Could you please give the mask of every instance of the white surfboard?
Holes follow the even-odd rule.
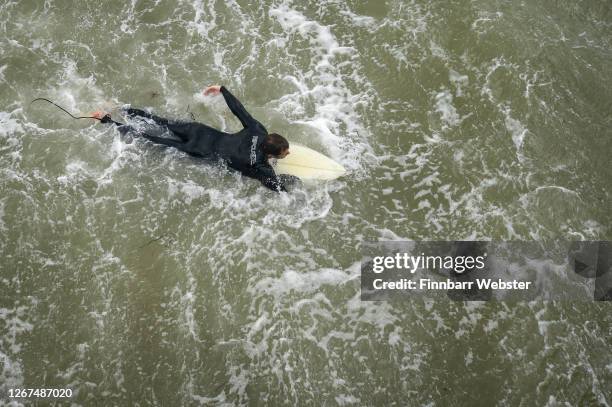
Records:
[[[290,143],[290,153],[286,158],[278,160],[269,160],[277,174],[286,174],[293,175],[305,180],[332,180],[344,175],[346,171],[344,167],[330,158],[314,150],[304,146],[293,143]]]

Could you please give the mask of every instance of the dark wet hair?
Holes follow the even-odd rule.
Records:
[[[271,133],[266,136],[264,141],[262,144],[262,150],[266,155],[279,156],[282,152],[284,150],[289,148],[289,144],[287,140],[282,136],[275,133]]]

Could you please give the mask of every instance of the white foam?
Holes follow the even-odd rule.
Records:
[[[275,296],[281,296],[289,294],[292,290],[298,292],[312,292],[319,289],[324,285],[339,285],[347,281],[349,277],[344,271],[333,269],[319,269],[318,271],[306,272],[299,272],[292,270],[286,270],[279,278],[269,277],[264,278],[257,282],[253,288],[255,291],[266,292]]]
[[[518,65],[507,62],[503,57],[498,57],[493,59],[492,63],[487,68],[487,72],[485,78],[485,82],[482,87],[481,94],[486,95],[491,103],[504,115],[504,124],[507,130],[510,134],[517,151],[517,158],[519,162],[523,162],[522,148],[524,140],[528,133],[527,127],[519,120],[513,117],[511,108],[509,102],[502,101],[498,101],[494,95],[491,86],[492,77],[497,70],[502,69],[512,70],[514,71],[519,69]],[[531,82],[527,79],[526,90],[527,94]]]
[[[493,23],[499,20],[503,15],[503,13],[498,11],[496,12],[490,12],[482,10],[479,10],[477,14],[478,18],[474,20],[471,26],[471,29],[476,32],[480,35],[485,33],[494,27]]]
[[[455,71],[451,69],[449,71],[449,78],[451,82],[456,88],[456,96],[458,97],[463,96],[463,87],[467,87],[469,84],[469,79],[467,75],[462,75]]]
[[[441,120],[447,125],[443,127],[451,127],[455,126],[461,122],[460,117],[452,103],[453,98],[451,93],[447,90],[445,90],[436,94],[435,99],[435,111],[441,114]]]
[[[189,180],[185,182],[178,181],[174,182],[168,184],[168,196],[172,197],[180,193],[183,198],[186,204],[191,205],[193,200],[199,199],[208,194],[207,189],[200,185],[195,184],[193,181]]]
[[[360,399],[354,396],[345,394],[340,394],[334,398],[338,405],[342,406],[349,405],[358,404],[362,401]]]
[[[367,28],[369,31],[373,31],[376,27],[377,20],[371,16],[359,15],[355,13],[349,9],[340,9],[340,14],[345,16],[349,18],[354,26]]]
[[[211,42],[210,31],[216,27],[216,16],[215,7],[210,5],[205,6],[201,0],[194,0],[189,2],[192,6],[195,12],[194,18],[189,24],[190,27],[195,29],[198,34]],[[204,20],[205,17],[209,17],[208,19]]]
[[[520,151],[523,145],[524,140],[526,135],[528,131],[526,127],[518,120],[511,117],[511,112],[509,108],[503,110],[505,117],[505,121],[504,121],[506,128],[510,133],[514,144],[517,150]]]
[[[76,61],[67,58],[62,61],[64,69],[57,87],[51,93],[50,98],[68,110],[74,112],[80,112],[86,103],[96,107],[105,101],[104,93],[100,88],[96,86],[96,81],[93,74],[86,77],[80,76]]]
[[[281,6],[270,8],[269,15],[277,20],[284,32],[283,36],[289,36],[289,41],[295,36],[308,40],[311,46],[311,70],[301,69],[285,77],[286,81],[294,85],[297,90],[280,98],[277,102],[281,111],[295,123],[308,125],[314,129],[334,159],[341,161],[344,166],[354,170],[360,168],[368,157],[368,153],[371,149],[364,138],[368,134],[360,123],[359,115],[355,111],[355,103],[364,103],[367,97],[365,91],[359,95],[353,95],[338,68],[344,61],[351,60],[355,50],[352,46],[341,46],[332,33],[329,27],[308,19],[305,15],[283,3]],[[304,117],[306,111],[303,106],[311,100],[315,101],[315,115]],[[370,86],[368,82],[362,81],[362,88]]]
[[[4,221],[5,211],[6,199],[0,201],[0,230],[6,233],[7,229],[6,225]]]
[[[21,109],[9,112],[0,111],[0,136],[4,137],[9,136],[15,133],[19,132],[23,132],[23,128],[20,122],[16,119],[11,117]]]
[[[33,325],[24,319],[28,312],[28,307],[24,306],[18,306],[14,309],[0,308],[0,318],[6,330],[0,340],[0,393],[7,394],[9,389],[14,388],[21,388],[23,384],[23,367],[19,355],[21,351],[21,346],[18,342],[19,337],[33,329]]]

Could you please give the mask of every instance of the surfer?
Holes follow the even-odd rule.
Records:
[[[211,95],[222,94],[230,110],[241,122],[243,129],[233,134],[223,132],[201,123],[165,119],[139,109],[127,108],[123,110],[127,116],[149,119],[162,128],[167,129],[174,138],[154,136],[143,132],[132,126],[112,121],[110,114],[100,111],[93,112],[91,116],[98,119],[103,123],[115,123],[122,134],[135,133],[155,143],[173,147],[192,155],[212,159],[219,159],[225,161],[229,167],[239,171],[244,175],[258,180],[269,189],[276,191],[286,191],[285,183],[293,181],[298,177],[284,176],[282,180],[276,175],[268,160],[272,158],[281,159],[286,157],[289,153],[289,142],[282,136],[275,133],[268,133],[265,127],[251,116],[236,97],[229,92],[224,86],[213,85],[208,87],[203,91],[204,95]]]

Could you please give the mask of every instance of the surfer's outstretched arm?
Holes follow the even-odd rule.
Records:
[[[240,121],[244,127],[248,127],[256,123],[256,122],[253,118],[246,110],[239,100],[228,90],[224,86],[220,86],[220,90],[229,108],[232,112]]]
[[[241,123],[245,128],[253,126],[259,124],[246,110],[239,100],[228,90],[224,86],[214,85],[208,87],[203,91],[204,95],[215,94],[221,93],[223,96],[229,108],[235,116],[239,119]]]

